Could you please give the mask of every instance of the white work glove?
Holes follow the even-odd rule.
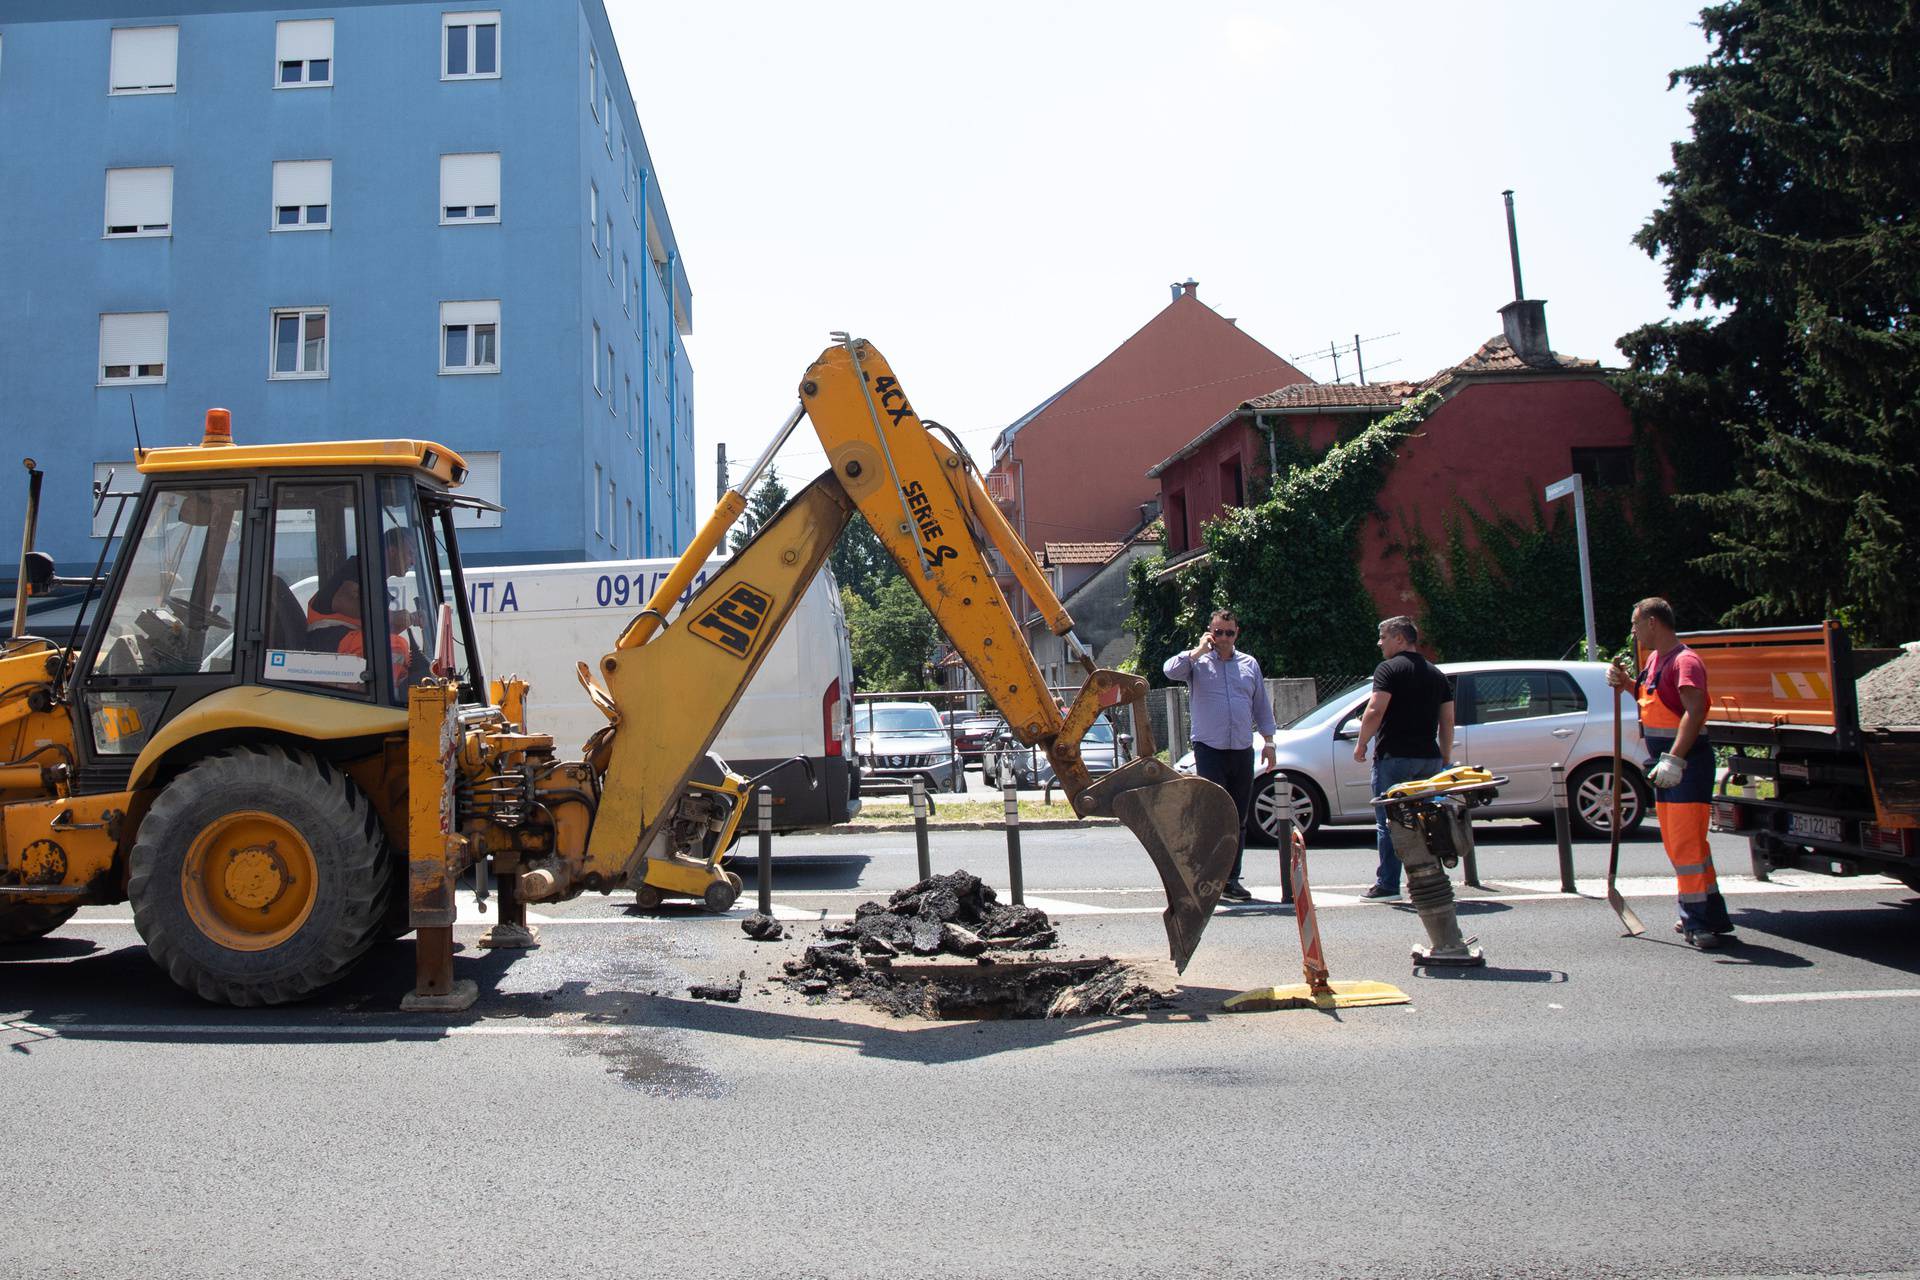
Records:
[[[1647,773],[1647,781],[1656,789],[1665,790],[1677,786],[1683,778],[1687,762],[1671,753],[1663,753]]]

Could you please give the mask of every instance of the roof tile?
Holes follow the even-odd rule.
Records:
[[[1048,565],[1104,564],[1128,544],[1121,542],[1049,542],[1044,545],[1044,562]]]

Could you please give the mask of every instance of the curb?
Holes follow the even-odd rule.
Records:
[[[909,821],[870,824],[852,823],[808,830],[808,835],[842,835],[911,832],[916,830],[915,823]],[[1022,820],[1018,828],[1023,831],[1089,828],[1121,825],[1117,819],[1095,818],[1091,819],[1060,819]],[[1007,829],[1004,821],[942,821],[935,819],[927,822],[926,826],[929,831],[951,830],[958,831],[1002,831]]]

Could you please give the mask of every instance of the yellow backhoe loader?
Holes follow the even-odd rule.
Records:
[[[1071,707],[1054,701],[985,558],[996,547],[1055,633],[1070,637],[1072,622],[952,436],[917,416],[884,359],[867,343],[838,336],[801,381],[800,403],[738,487],[728,490],[663,585],[581,683],[609,721],[572,760],[525,723],[525,682],[483,678],[451,518],[467,468],[454,450],[410,439],[291,445],[235,445],[227,411],[211,410],[200,445],[142,451],[133,516],[102,594],[84,638],[63,643],[24,634],[25,596],[63,581],[32,544],[39,482],[34,466],[13,636],[0,652],[0,942],[38,938],[86,904],[129,900],[150,955],[182,986],[211,1001],[248,1005],[296,1000],[335,981],[380,939],[416,931],[415,1009],[462,1009],[476,993],[452,971],[455,893],[463,875],[492,876],[501,912],[487,945],[532,945],[525,905],[622,887],[729,904],[741,885],[720,863],[742,820],[750,784],[707,753],[716,733],[854,511],[862,512],[1021,740],[1045,750],[1077,813],[1115,815],[1140,837],[1164,880],[1170,954],[1183,968],[1210,916],[1234,854],[1236,813],[1224,790],[1159,763],[1140,716],[1141,758],[1093,782],[1078,745],[1099,710],[1142,697],[1143,680],[1094,667]],[[832,464],[696,592],[688,588],[746,505],[746,493],[802,418],[810,420]]]

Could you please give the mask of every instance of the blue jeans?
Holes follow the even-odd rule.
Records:
[[[1440,758],[1382,757],[1376,754],[1372,763],[1371,782],[1373,795],[1380,796],[1399,783],[1434,776],[1447,767]],[[1391,891],[1399,891],[1403,866],[1394,850],[1389,830],[1385,806],[1375,806],[1378,858],[1376,885]]]

